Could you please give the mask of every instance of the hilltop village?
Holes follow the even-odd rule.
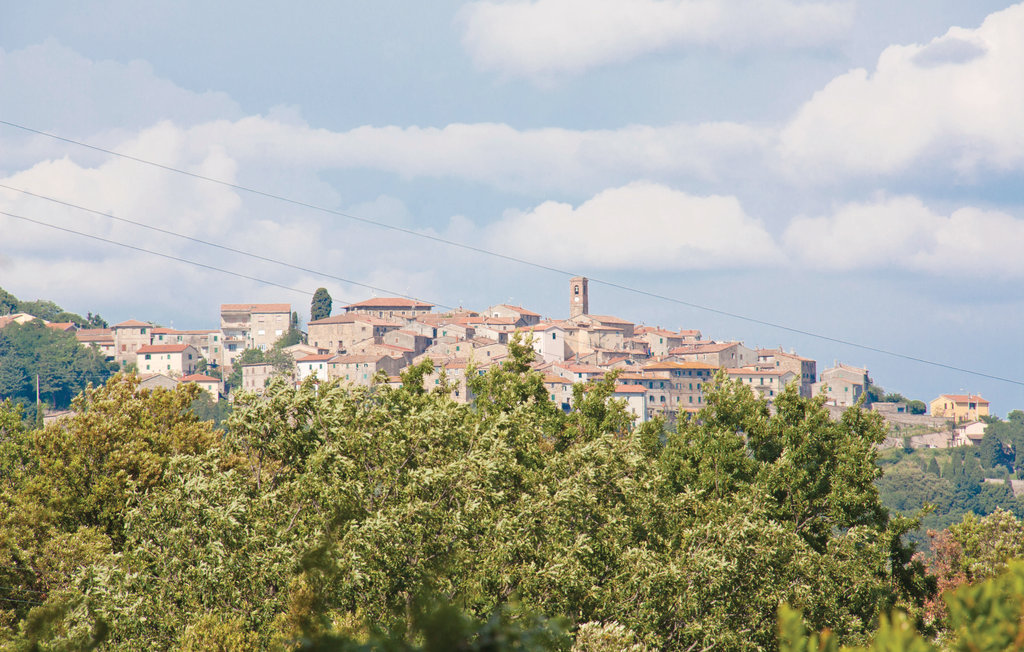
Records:
[[[826,404],[838,412],[856,403],[872,386],[868,370],[838,362],[818,373],[816,361],[779,348],[750,348],[742,342],[707,339],[699,330],[673,330],[636,324],[621,317],[591,313],[588,279],[571,278],[568,289],[568,319],[549,319],[521,306],[498,304],[479,312],[468,310],[437,312],[432,304],[405,298],[374,298],[341,307],[342,313],[311,320],[297,342],[283,347],[281,339],[297,327],[297,315],[288,303],[221,304],[219,329],[178,330],[132,319],[106,328],[78,328],[74,323],[49,323],[50,328],[72,331],[79,342],[95,347],[123,369],[137,371],[146,387],[171,387],[184,382],[198,383],[216,401],[231,397],[238,389],[260,393],[275,375],[298,384],[311,377],[362,386],[378,382],[400,383],[401,370],[430,359],[434,370],[423,379],[428,386],[447,385],[454,400],[467,403],[474,399],[465,379],[470,367],[481,373],[509,357],[509,340],[516,334],[535,348],[534,368],[542,374],[552,401],[568,412],[572,407],[572,384],[603,378],[607,372],[618,371],[614,397],[623,399],[641,423],[659,415],[672,423],[682,414],[697,412],[704,404],[703,388],[719,368],[770,402],[790,383],[798,384],[801,396],[825,396]],[[942,395],[931,402],[931,415],[911,415],[905,402],[891,401],[870,404],[891,422],[931,426],[935,435],[919,443],[939,447],[974,443],[982,436],[989,403],[979,396]],[[249,362],[245,352],[274,350],[284,354],[273,361]],[[0,325],[33,317],[16,314],[0,318]]]

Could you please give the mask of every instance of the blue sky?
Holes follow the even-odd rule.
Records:
[[[0,15],[0,119],[308,203],[696,304],[996,376],[1024,381],[1020,323],[1024,320],[1024,6],[1002,2],[842,0],[559,0],[413,3],[311,2],[295,7],[263,2],[33,2]],[[511,300],[553,317],[565,317],[567,277],[134,163],[0,125],[0,183],[436,303],[476,308]],[[285,300],[306,313],[310,297],[0,216],[0,285],[23,298],[49,298],[74,311],[97,311],[113,322],[136,317],[182,328],[214,326],[219,302]],[[593,283],[591,310],[672,328],[700,328],[707,337],[795,349],[827,366],[835,359],[868,367],[878,385],[924,400],[949,392],[980,392],[1000,415],[1024,405],[1021,385],[929,366]],[[242,257],[0,188],[1,210],[304,290],[327,286],[338,303],[365,299],[372,291],[327,277]]]

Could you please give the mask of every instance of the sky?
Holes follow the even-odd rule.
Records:
[[[523,305],[551,318],[567,318],[569,276],[589,276],[591,311],[673,329],[697,328],[708,338],[784,348],[818,360],[819,372],[837,361],[867,367],[876,385],[926,402],[942,393],[981,393],[1000,416],[1024,404],[1024,4],[979,0],[582,0],[307,2],[38,1],[0,10],[0,286],[22,299],[49,298],[70,311],[99,313],[111,323],[135,318],[178,328],[217,328],[220,303],[289,302],[305,319],[314,289],[326,286],[338,307],[374,296],[408,295],[442,306]]]

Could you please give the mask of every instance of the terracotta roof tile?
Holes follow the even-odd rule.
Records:
[[[184,376],[179,379],[179,382],[215,382],[219,383],[220,379],[206,375],[202,374],[192,374],[190,375]]]
[[[136,352],[141,354],[152,353],[181,353],[192,345],[182,343],[184,344],[156,345],[144,345],[139,347]]]
[[[939,396],[942,398],[946,398],[956,402],[974,402],[988,404],[991,403],[979,395],[956,395],[944,394]]]

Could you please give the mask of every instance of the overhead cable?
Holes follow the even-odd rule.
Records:
[[[582,275],[559,268],[480,247],[393,225],[277,194],[203,175],[29,127],[0,119],[0,124],[167,171],[263,197],[417,237],[531,267],[567,276],[578,276]],[[823,334],[707,306],[587,275],[590,282],[707,312],[796,334],[913,362],[1017,385],[1024,386],[1024,381],[989,374]],[[177,259],[212,269],[216,268],[186,260]],[[178,258],[154,252],[146,252],[174,259]],[[247,278],[243,275],[225,270],[217,270]],[[53,226],[33,220],[27,220],[48,226]],[[104,239],[79,233],[89,238]],[[273,286],[277,284],[260,280]]]

